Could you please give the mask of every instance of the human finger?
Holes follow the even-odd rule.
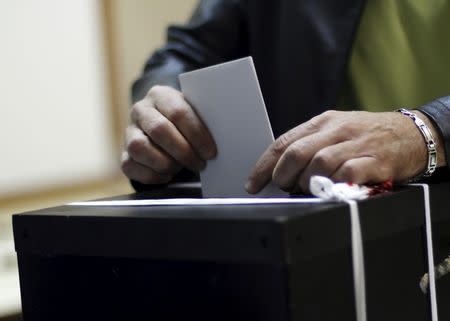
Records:
[[[331,170],[334,165],[334,161],[329,157],[327,153],[322,152],[322,149],[337,144],[342,140],[341,136],[336,134],[337,133],[326,131],[328,132],[321,132],[311,135],[305,137],[296,141],[289,146],[279,159],[274,169],[272,179],[280,188],[287,190],[291,189],[296,184],[299,176],[311,162],[320,163],[318,165],[327,171]]]
[[[145,166],[137,162],[130,157],[125,150],[122,155],[121,169],[126,176],[130,179],[140,182],[144,184],[163,184],[167,183],[171,180],[172,176],[165,174],[160,174]]]
[[[330,178],[335,181],[351,182],[357,184],[380,183],[392,178],[392,170],[385,165],[378,161],[375,157],[369,156],[361,157],[350,159],[344,162],[336,171]]]
[[[189,143],[173,124],[156,109],[151,106],[149,100],[143,100],[133,106],[132,115],[132,119],[138,126],[151,140],[153,142],[182,165],[194,171],[202,170],[205,166],[205,163],[197,154]]]
[[[168,120],[172,122],[181,133],[187,140],[202,159],[207,160],[211,159],[216,156],[217,151],[215,143],[209,131],[192,108],[186,101],[181,93],[173,88],[162,86],[156,86],[151,89],[149,93],[153,99],[156,107]]]
[[[363,155],[361,143],[360,141],[348,140],[339,143],[324,147],[316,153],[300,175],[297,183],[302,191],[308,191],[310,178],[315,175],[331,177],[344,162],[351,159],[360,157]]]
[[[308,121],[290,130],[279,137],[269,146],[256,163],[250,174],[245,188],[250,193],[257,193],[271,180],[273,171],[280,157],[292,143],[301,138],[319,131],[321,124],[325,121],[329,119],[331,111],[315,117]]]
[[[126,149],[130,157],[137,162],[151,169],[160,174],[173,174],[179,171],[181,167],[172,157],[163,151],[150,141],[149,137],[144,134],[140,129],[135,126],[129,126],[126,131]]]

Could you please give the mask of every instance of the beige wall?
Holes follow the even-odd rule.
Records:
[[[188,19],[197,1],[192,0],[105,0],[106,9],[110,14],[109,25],[112,75],[114,92],[113,97],[117,109],[120,113],[119,122],[116,129],[119,133],[120,142],[124,126],[128,120],[128,114],[130,91],[131,84],[139,75],[146,60],[153,51],[164,43],[167,25],[171,23],[183,23]]]
[[[117,166],[111,133],[108,90],[106,83],[101,5],[101,1],[83,0],[70,1],[50,0],[17,0],[13,1],[0,1],[0,38],[2,42],[0,53],[0,151],[0,198],[8,196],[66,185],[78,184],[86,180],[95,180],[110,176]]]
[[[11,1],[0,1],[0,36],[2,40],[2,49],[0,53],[0,85],[2,92],[0,99],[0,199],[66,187],[114,177],[119,171],[119,149],[128,117],[129,89],[132,82],[140,73],[148,55],[164,42],[166,26],[170,23],[183,23],[192,12],[196,0],[43,0],[38,2],[31,0]]]

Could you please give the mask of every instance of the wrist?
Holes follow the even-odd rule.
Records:
[[[436,147],[437,155],[437,167],[441,167],[446,166],[446,160],[444,147],[443,140],[440,133],[434,124],[425,114],[418,110],[413,110],[413,111],[427,126],[430,130],[434,138]]]
[[[434,125],[424,114],[414,110],[411,111],[403,108],[396,111],[401,113],[403,117],[409,118],[410,129],[408,135],[414,146],[413,150],[416,150],[414,160],[413,162],[415,170],[413,175],[408,175],[413,181],[432,176],[436,168],[445,164],[445,157],[441,142],[442,140]],[[411,125],[415,126],[415,130],[412,129]]]

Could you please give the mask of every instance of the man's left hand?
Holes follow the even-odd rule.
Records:
[[[250,175],[246,188],[249,193],[257,193],[271,180],[282,189],[291,192],[308,192],[308,186],[311,175],[320,175],[329,177],[335,181],[346,181],[360,184],[377,183],[392,179],[396,181],[405,181],[422,173],[425,169],[427,162],[427,149],[422,135],[412,120],[398,112],[384,112],[376,113],[360,111],[343,112],[339,111],[328,111],[292,129],[281,136],[266,150],[256,164]],[[437,132],[432,128],[433,133],[438,144],[438,159],[443,157]],[[421,113],[417,112],[418,116],[430,126],[432,126],[428,119]]]

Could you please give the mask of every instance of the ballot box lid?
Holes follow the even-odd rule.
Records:
[[[350,228],[349,207],[346,203],[330,202],[317,204],[294,204],[179,206],[108,206],[104,207],[67,205],[14,215],[13,221],[16,251],[20,254],[47,256],[83,256],[186,260],[245,262],[289,264],[336,250],[350,247]],[[359,202],[362,229],[364,241],[380,238],[423,225],[423,193],[419,188],[406,187]],[[163,188],[148,192],[121,196],[113,199],[167,198],[180,197],[201,197],[200,189],[192,188]]]

